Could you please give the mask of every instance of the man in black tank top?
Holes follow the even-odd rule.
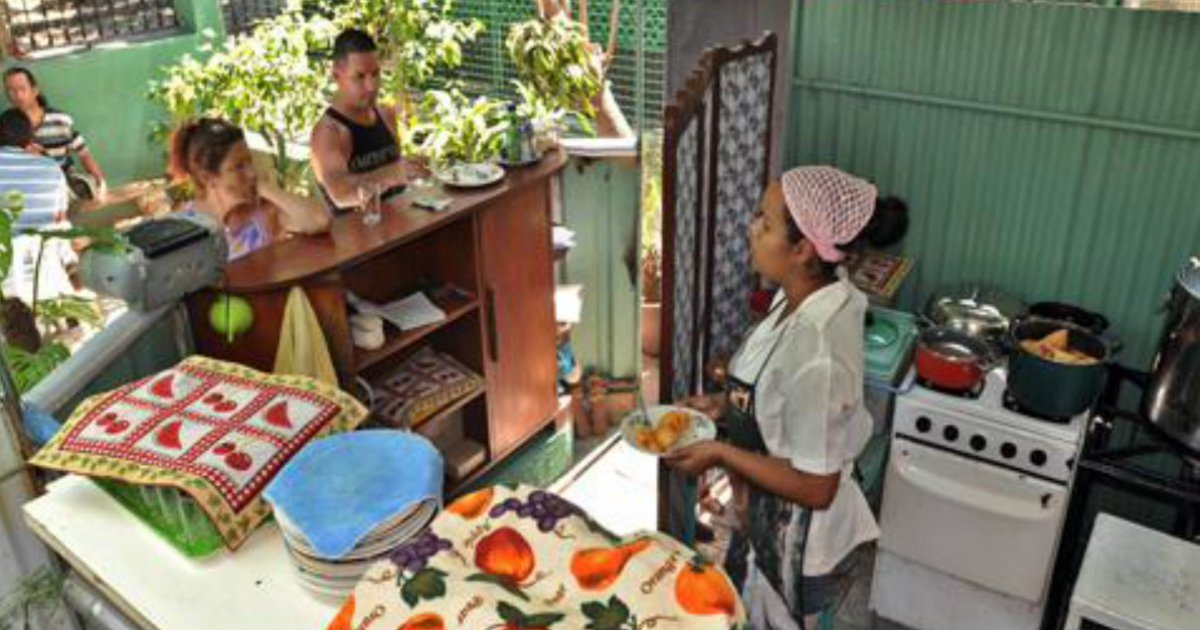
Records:
[[[407,180],[402,164],[395,128],[396,112],[392,108],[380,106],[377,101],[380,87],[380,69],[375,43],[368,34],[355,29],[349,29],[338,35],[334,45],[332,74],[337,87],[331,105],[318,122],[311,135],[312,165],[324,199],[336,215],[360,206],[359,189],[377,187],[384,189],[383,198],[402,192]]]

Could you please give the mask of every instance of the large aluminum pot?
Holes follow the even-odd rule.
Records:
[[[1193,258],[1178,275],[1167,305],[1167,314],[1158,350],[1151,367],[1151,378],[1142,401],[1142,410],[1145,416],[1169,436],[1185,446],[1200,453],[1200,259]]]
[[[980,283],[969,283],[938,289],[927,302],[924,314],[934,325],[947,327],[989,342],[998,348],[998,343],[1006,335],[1013,320],[1025,313],[1025,304],[1019,299],[996,287]]]
[[[1008,391],[1024,409],[1049,419],[1064,421],[1090,408],[1101,392],[1107,372],[1106,363],[1111,355],[1111,348],[1105,340],[1086,328],[1064,321],[1030,318],[1014,322],[1011,333],[1013,350],[1009,360]],[[1095,363],[1073,364],[1056,361],[1025,349],[1020,342],[1030,340],[1039,340],[1059,330],[1067,331],[1069,348],[1095,358]]]

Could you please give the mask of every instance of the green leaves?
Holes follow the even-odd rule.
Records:
[[[479,582],[491,584],[500,587],[510,594],[524,601],[529,601],[529,597],[522,591],[508,578],[501,576],[483,573],[477,573],[464,579],[469,582]]]
[[[421,600],[436,600],[446,595],[445,572],[431,567],[421,570],[405,580],[398,576],[397,582],[404,581],[401,590],[401,597],[410,608],[417,606]]]
[[[594,53],[584,26],[561,15],[549,20],[535,19],[515,24],[511,27],[505,44],[516,69],[518,88],[523,100],[521,114],[537,121],[560,121],[567,115],[573,116],[590,133],[595,111],[592,100],[600,91],[603,85],[603,75],[598,56]]]
[[[486,162],[497,157],[501,150],[504,136],[509,124],[505,115],[505,102],[483,97],[470,99],[456,89],[448,91],[435,89],[426,93],[418,108],[418,116],[411,123],[404,138],[407,149],[427,157],[439,165]]]
[[[259,22],[250,34],[229,39],[203,62],[187,54],[176,64],[167,68],[163,80],[151,84],[149,96],[165,106],[175,125],[185,120],[203,116],[220,117],[264,137],[276,155],[276,167],[282,171],[287,159],[284,142],[307,135],[323,111],[331,90],[326,63],[320,54],[331,46],[338,29],[332,21],[320,16],[306,16],[296,11],[287,11],[275,17]],[[299,182],[285,181],[284,186],[293,187]]]
[[[39,301],[37,318],[41,321],[53,325],[61,320],[74,319],[94,327],[100,327],[104,322],[103,316],[94,301],[82,297],[64,294],[58,297]]]
[[[506,623],[506,627],[514,630],[537,629],[544,629],[549,628],[563,619],[565,615],[558,613],[542,613],[529,615],[504,601],[498,603],[497,611],[499,615]]]
[[[614,595],[609,600],[607,604],[596,601],[584,603],[581,608],[585,616],[590,620],[585,630],[622,630],[630,618],[630,608],[620,599]]]
[[[18,390],[22,393],[26,392],[52,372],[56,368],[68,359],[70,352],[62,343],[44,343],[37,353],[31,353],[11,345],[5,343],[2,349],[5,359],[12,371]]]
[[[462,62],[462,46],[475,40],[485,27],[477,20],[462,21],[453,17],[453,0],[406,0],[397,2],[388,0],[319,0],[319,5],[332,15],[339,28],[353,27],[365,30],[375,38],[380,48],[384,70],[383,83],[385,92],[398,93],[427,88],[438,71],[456,67]]]
[[[12,191],[0,197],[0,282],[7,278],[12,266],[12,261],[14,252],[13,245],[14,228],[20,215],[24,208],[23,197],[21,193],[16,191]]]

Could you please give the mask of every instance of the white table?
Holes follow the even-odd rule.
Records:
[[[1096,519],[1072,597],[1066,630],[1078,630],[1085,619],[1115,630],[1195,630],[1200,627],[1200,546],[1123,520],[1102,512]]]
[[[303,588],[292,573],[292,567],[275,523],[264,525],[234,553],[222,550],[200,560],[188,559],[90,481],[71,474],[49,485],[47,494],[25,505],[25,518],[35,534],[62,556],[81,577],[105,596],[120,612],[147,630],[225,630],[256,629],[303,630],[324,628],[336,613],[340,602],[321,599]]]

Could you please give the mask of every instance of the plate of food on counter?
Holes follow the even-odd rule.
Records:
[[[436,179],[449,186],[464,188],[475,188],[489,186],[502,180],[505,175],[504,169],[496,163],[462,163],[450,165],[434,170],[433,174]]]
[[[634,449],[655,456],[660,456],[675,449],[706,440],[715,438],[717,433],[715,424],[711,418],[696,410],[677,406],[662,405],[649,407],[644,410],[635,410],[625,417],[621,425],[622,438]]]

